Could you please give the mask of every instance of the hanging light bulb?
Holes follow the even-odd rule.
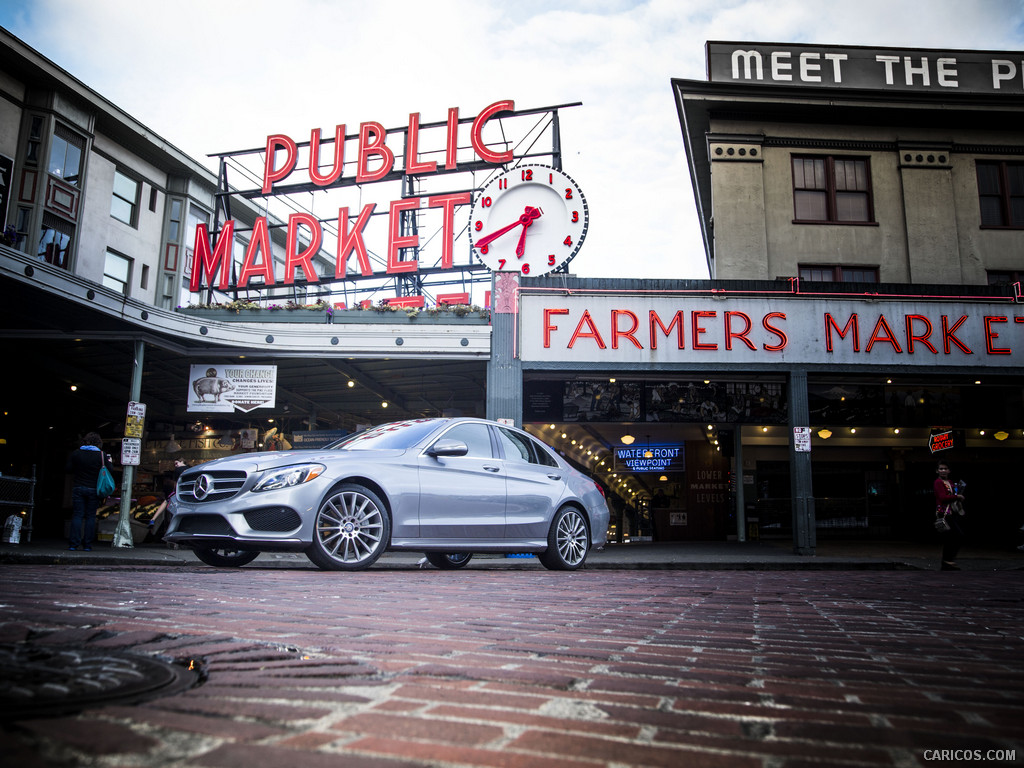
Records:
[[[170,454],[171,453],[175,453],[181,451],[181,446],[177,443],[173,434],[172,433],[168,442],[165,447],[165,452]]]

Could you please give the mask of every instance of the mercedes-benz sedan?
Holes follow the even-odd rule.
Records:
[[[388,423],[345,438],[323,449],[243,454],[211,461],[183,473],[178,482],[166,541],[191,547],[202,561],[215,566],[238,566],[252,561],[262,551],[302,551],[322,570],[359,570],[369,567],[388,549],[422,551],[434,566],[450,569],[464,566],[475,553],[535,553],[546,568],[571,571],[583,565],[590,549],[605,545],[609,513],[602,489],[540,441],[521,430],[481,419],[425,419]]]

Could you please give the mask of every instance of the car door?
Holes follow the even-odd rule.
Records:
[[[455,425],[431,442],[456,440],[465,443],[470,451],[464,456],[430,456],[425,450],[419,457],[420,502],[419,507],[420,533],[422,538],[459,540],[476,539],[499,539],[503,537],[505,525],[506,480],[501,461],[496,456],[488,424],[471,422]]]
[[[506,520],[506,538],[520,540],[537,540],[546,538],[555,511],[564,494],[565,484],[565,472],[549,454],[528,435],[498,426],[497,431],[502,452],[507,485]]]

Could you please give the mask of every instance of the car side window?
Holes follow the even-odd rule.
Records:
[[[527,437],[503,428],[499,428],[499,434],[506,460],[513,461],[520,461],[526,463],[537,463],[536,450],[531,440]]]
[[[493,454],[488,427],[484,424],[467,423],[458,425],[444,433],[440,439],[462,441],[469,447],[467,457],[492,458]]]
[[[537,457],[536,463],[543,465],[554,467],[557,467],[558,465],[554,458],[550,455],[549,451],[539,444],[535,443],[534,445],[536,457]]]

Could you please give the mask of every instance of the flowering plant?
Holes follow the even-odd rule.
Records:
[[[5,245],[12,246],[16,246],[22,237],[13,225],[8,225],[3,231],[2,235],[0,235],[0,241]]]

